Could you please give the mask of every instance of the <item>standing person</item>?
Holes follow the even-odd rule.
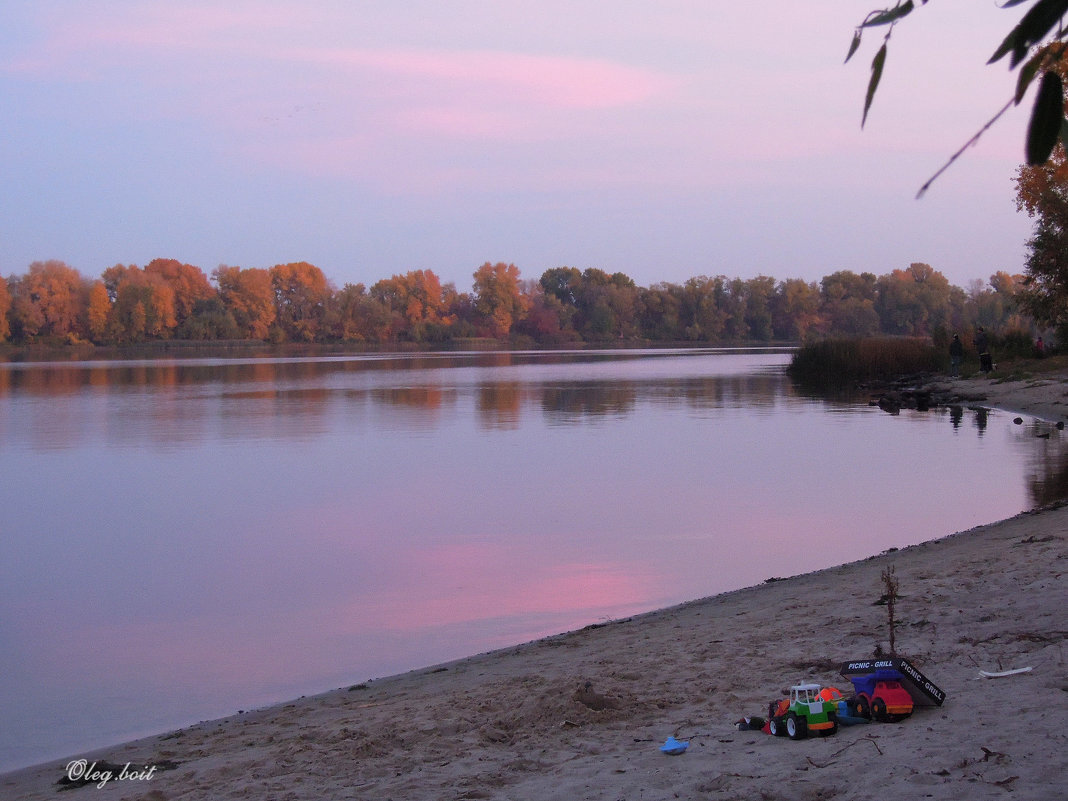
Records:
[[[977,330],[974,344],[979,355],[981,372],[988,373],[992,371],[992,358],[989,352],[988,338],[984,328],[981,325]]]
[[[953,377],[958,377],[960,374],[960,369],[963,358],[963,345],[958,334],[954,333],[949,347],[950,363],[950,372]]]
[[[1045,354],[1045,346],[1043,338],[1040,336],[1037,340],[1034,347],[1035,356],[1038,358],[1044,358]]]

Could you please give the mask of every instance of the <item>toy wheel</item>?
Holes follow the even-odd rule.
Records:
[[[786,731],[782,717],[771,717],[769,720],[769,730],[772,735],[777,737],[781,737],[785,735]]]
[[[797,717],[795,713],[791,712],[787,717],[786,722],[786,728],[789,738],[793,740],[799,740],[805,738],[807,734],[807,722]]]
[[[859,696],[854,700],[853,709],[856,716],[869,720],[871,719],[872,715],[868,699],[863,696]]]
[[[887,711],[885,702],[881,699],[875,699],[872,703],[871,710],[871,714],[873,718],[881,722],[888,722],[889,718]]]

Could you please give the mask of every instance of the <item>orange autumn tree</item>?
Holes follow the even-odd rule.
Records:
[[[444,291],[437,275],[432,270],[416,270],[379,281],[371,287],[370,295],[388,307],[394,316],[393,336],[402,335],[414,342],[443,339],[446,328],[455,322],[455,317],[448,313]]]
[[[221,265],[212,272],[221,299],[234,318],[241,336],[253,339],[267,339],[270,329],[276,318],[275,296],[270,271],[260,268],[250,268],[244,269],[234,266]]]
[[[97,280],[91,286],[88,295],[87,322],[88,333],[91,340],[96,343],[102,343],[108,341],[109,331],[109,322],[111,315],[111,300],[108,294],[107,289],[102,280]]]
[[[332,290],[325,276],[319,268],[306,262],[298,262],[276,265],[269,269],[275,302],[277,328],[281,337],[293,341],[312,342],[321,337],[326,305],[332,294]]]
[[[14,332],[21,338],[30,340],[40,337],[70,337],[79,338],[84,335],[84,304],[86,295],[83,289],[85,281],[79,272],[61,261],[51,260],[43,262],[33,262],[24,276],[12,278],[11,293],[11,315]]]
[[[0,342],[6,341],[10,334],[10,327],[8,319],[8,314],[11,304],[11,299],[6,280],[0,275]]]
[[[530,298],[522,290],[519,271],[515,264],[493,263],[486,262],[473,273],[474,280],[475,308],[488,334],[496,338],[504,338],[510,334],[515,323],[523,319],[530,307]]]
[[[194,315],[198,303],[216,298],[217,294],[200,268],[189,264],[185,264],[173,259],[163,259],[157,258],[148,263],[144,268],[145,274],[157,277],[167,284],[173,292],[174,304],[175,327],[179,330],[179,336],[184,336],[187,323]]]
[[[154,339],[170,339],[177,323],[174,290],[164,277],[155,272],[148,273],[134,265],[126,266],[119,264],[105,270],[101,278],[112,302],[108,329],[109,337],[117,342],[134,343]]]

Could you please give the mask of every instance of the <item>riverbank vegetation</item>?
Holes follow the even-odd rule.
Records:
[[[795,351],[788,368],[789,374],[800,383],[814,389],[854,387],[859,384],[896,380],[908,376],[945,372],[949,368],[948,343],[941,334],[934,337],[829,337],[806,342]],[[1006,381],[1040,376],[1044,373],[1068,369],[1068,353],[1038,352],[1030,337],[1023,332],[1015,330],[1002,335],[988,335],[989,348],[997,363],[996,376]],[[980,372],[978,354],[973,347],[966,347],[960,373],[966,376]]]
[[[806,343],[795,352],[788,369],[792,377],[806,384],[821,386],[842,386],[873,381],[887,380],[906,375],[944,370],[946,361],[928,338],[900,337],[880,337],[852,338],[832,338]]]
[[[1000,272],[965,289],[950,285],[942,274],[922,262],[881,276],[842,270],[815,282],[759,276],[751,279],[699,276],[680,283],[659,283],[643,288],[623,273],[568,267],[548,269],[536,280],[524,280],[515,264],[486,263],[476,269],[468,292],[444,283],[430,270],[415,270],[366,285],[349,283],[338,289],[318,267],[303,261],[256,269],[222,265],[207,275],[201,268],[171,259],[157,259],[144,266],[117,265],[90,279],[61,261],[34,262],[24,274],[0,278],[0,340],[22,345],[105,346],[187,342],[345,343],[372,346],[430,346],[479,341],[517,346],[553,346],[576,343],[683,343],[720,344],[791,343],[831,336],[926,337],[939,344],[956,331],[968,342],[977,325],[998,333],[1016,331],[1029,342],[1033,325],[1017,306],[1023,278]]]

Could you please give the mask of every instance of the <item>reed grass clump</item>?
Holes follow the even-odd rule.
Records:
[[[829,386],[842,386],[853,383],[892,379],[900,376],[939,371],[945,368],[945,356],[926,338],[896,337],[828,338],[804,344],[794,354],[788,369],[792,377],[805,383]]]

